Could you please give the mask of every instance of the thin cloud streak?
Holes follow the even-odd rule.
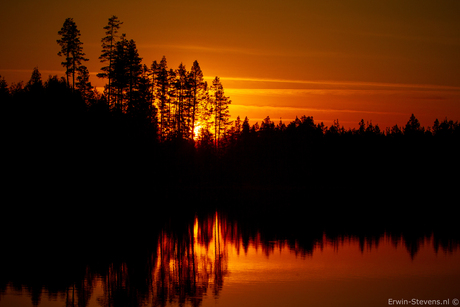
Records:
[[[363,110],[341,109],[312,108],[298,107],[274,106],[266,106],[244,105],[232,104],[231,107],[241,109],[249,109],[256,110],[254,109],[262,110],[267,111],[265,110],[273,111],[276,113],[280,111],[294,111],[300,114],[300,113],[304,114],[310,112],[322,112],[345,113],[362,113],[369,114],[392,115],[403,115],[406,113],[395,112],[375,111]]]
[[[460,91],[460,87],[456,86],[437,85],[429,84],[412,84],[396,83],[374,82],[348,81],[336,81],[314,80],[299,80],[281,79],[259,78],[230,77],[220,77],[221,80],[248,82],[263,82],[280,83],[303,84],[331,86],[340,86],[363,87],[376,87],[391,88],[414,89],[446,90]],[[205,79],[213,79],[213,77],[205,76]]]
[[[251,88],[247,89],[233,88],[229,88],[225,90],[226,94],[231,95],[260,96],[294,96],[317,95],[347,96],[352,96],[364,95],[368,96],[377,95],[394,95],[402,92],[401,90],[389,89],[319,89],[280,89],[276,88],[264,89],[255,89]],[[421,91],[411,90],[404,91],[404,93],[416,93]],[[440,92],[431,90],[429,91],[424,91],[424,93],[431,93],[436,94]],[[446,99],[446,97],[432,95],[428,97],[436,97],[440,99]],[[426,99],[428,98],[422,97],[420,97]]]
[[[251,88],[247,89],[233,88],[229,88],[225,90],[225,94],[234,95],[245,95],[268,96],[279,96],[296,95],[315,94],[319,95],[323,94],[323,95],[335,90],[328,91],[330,90],[318,89],[279,89],[275,88],[265,89],[255,89]]]

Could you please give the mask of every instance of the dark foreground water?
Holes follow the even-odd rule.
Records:
[[[450,231],[393,227],[385,229],[368,225],[366,229],[354,227],[326,227],[299,225],[299,219],[292,219],[297,225],[266,218],[256,221],[250,216],[244,217],[217,213],[189,215],[163,221],[160,227],[144,227],[140,235],[132,224],[123,224],[120,220],[114,221],[122,231],[116,232],[110,231],[105,222],[103,227],[90,227],[79,234],[61,229],[63,233],[52,237],[40,233],[23,232],[13,240],[3,240],[2,265],[0,272],[0,307],[33,306],[270,306],[389,306],[393,305],[424,306],[456,306],[460,297],[460,252],[457,236]]]

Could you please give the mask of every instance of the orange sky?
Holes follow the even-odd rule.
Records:
[[[29,79],[33,68],[37,65],[45,79],[50,74],[64,75],[58,55],[57,34],[66,18],[72,17],[81,31],[84,51],[90,60],[87,65],[93,76],[92,85],[103,86],[103,81],[94,77],[102,65],[98,59],[101,49],[100,41],[109,17],[116,14],[124,23],[120,32],[135,40],[144,63],[148,65],[165,55],[170,68],[177,68],[182,61],[188,70],[196,59],[208,80],[220,76],[227,95],[232,99],[231,116],[247,116],[253,123],[268,116],[277,123],[281,117],[286,123],[301,115],[313,116],[316,123],[323,122],[329,126],[335,118],[346,127],[356,127],[361,118],[381,126],[404,125],[413,112],[424,126],[431,126],[436,118],[460,120],[460,6],[457,0],[432,1],[398,0],[379,1],[359,0],[342,1],[278,0],[187,1],[183,0],[160,2],[151,0],[113,1],[84,0],[71,2],[54,0],[42,1],[22,0],[18,1],[3,1],[0,13],[0,74],[10,83]]]

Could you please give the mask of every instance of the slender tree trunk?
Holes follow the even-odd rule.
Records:
[[[108,102],[109,108],[110,108],[112,97],[111,79],[112,71],[112,66],[113,48],[113,32],[114,30],[112,25],[111,30],[110,48],[109,55],[109,62],[108,81]]]
[[[218,146],[217,141],[217,120],[218,122],[217,113],[217,93],[215,94],[216,98],[215,115],[215,132],[214,136],[215,140],[215,144],[216,150]]]
[[[194,83],[194,85],[192,101],[192,110],[191,115],[192,125],[191,130],[192,136],[192,140],[196,139],[195,138],[195,114],[197,98],[197,81],[195,78]]]
[[[70,71],[69,73],[70,65],[68,61],[67,60],[67,64],[66,69],[67,69],[66,74],[67,86],[70,87],[69,78]],[[69,50],[67,53],[67,59],[69,58],[70,54]]]
[[[72,90],[75,90],[75,80],[76,64],[75,55],[73,55],[72,70]]]

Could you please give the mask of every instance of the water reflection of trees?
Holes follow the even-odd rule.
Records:
[[[167,302],[176,301],[182,306],[188,299],[194,307],[199,305],[211,287],[213,295],[218,296],[223,284],[223,278],[227,273],[227,256],[223,240],[221,224],[217,222],[217,216],[215,223],[206,220],[199,227],[197,221],[193,224],[188,225],[184,232],[176,233],[160,232],[156,264],[152,274],[152,284],[153,306],[165,306]]]
[[[286,250],[306,258],[329,243],[337,247],[352,241],[357,242],[361,251],[376,248],[385,240],[389,240],[395,247],[403,244],[411,256],[415,257],[421,245],[430,242],[436,252],[452,252],[459,247],[458,235],[452,234],[447,235],[440,230],[400,228],[385,229],[378,226],[361,228],[351,223],[352,227],[341,226],[319,228],[300,223],[298,219],[283,220],[282,216],[272,219],[262,215],[264,219],[254,220],[252,216],[236,219],[232,215],[212,214],[195,216],[189,219],[169,222],[160,232],[145,233],[132,244],[128,244],[123,240],[115,240],[102,246],[86,243],[65,248],[58,244],[43,251],[43,246],[36,246],[31,249],[23,248],[1,256],[4,264],[0,274],[0,295],[6,293],[7,288],[29,294],[33,306],[39,306],[43,296],[64,301],[66,306],[88,306],[91,299],[96,300],[98,305],[106,307],[129,306],[166,306],[171,304],[181,306],[200,306],[206,296],[218,297],[228,274],[228,261],[229,249],[235,250],[237,254],[247,253],[250,248],[262,251],[267,257],[281,250]],[[103,290],[95,294],[96,288]]]

